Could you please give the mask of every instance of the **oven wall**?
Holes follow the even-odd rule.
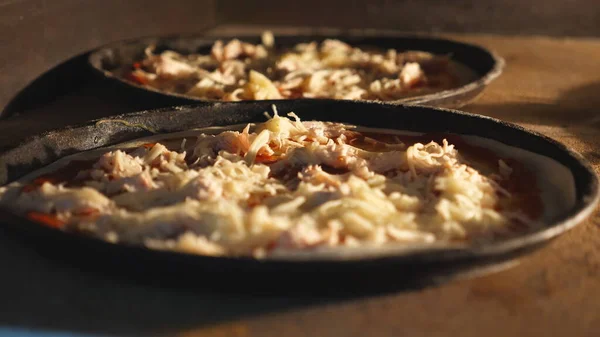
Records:
[[[218,0],[217,7],[220,23],[227,23],[261,25],[278,25],[394,29],[406,31],[437,32],[441,31],[547,35],[556,36],[600,36],[600,0],[373,0],[369,1],[347,0],[301,0],[297,1],[269,0]]]
[[[216,24],[215,6],[216,0],[171,0],[167,1],[147,0],[0,0],[0,107],[4,107],[13,97],[29,83],[46,71],[69,58],[111,41],[147,35],[183,32],[199,32]]]

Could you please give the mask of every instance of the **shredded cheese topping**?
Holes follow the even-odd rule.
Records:
[[[321,42],[300,43],[289,49],[276,49],[273,34],[265,31],[261,44],[256,45],[233,39],[225,44],[221,39],[214,43],[210,54],[192,54],[184,55],[172,50],[155,53],[155,46],[150,46],[146,49],[145,58],[123,73],[123,77],[131,81],[164,91],[207,99],[228,101],[305,98],[328,98],[352,100],[394,100],[448,89],[459,86],[459,82],[448,56],[419,51],[377,50],[355,47],[336,39],[327,39]]]
[[[303,122],[292,112],[288,118],[279,115],[273,106],[275,114],[262,124],[248,126],[241,131],[226,131],[216,135],[200,133],[188,156],[183,149],[171,150],[160,143],[104,153],[90,168],[82,170],[74,180],[62,182],[46,181],[36,186],[18,184],[0,189],[0,202],[24,212],[39,212],[53,217],[66,230],[86,233],[109,241],[143,245],[153,249],[162,249],[217,256],[224,255],[264,257],[275,252],[331,247],[417,243],[486,241],[512,232],[511,225],[533,226],[535,220],[501,203],[514,197],[500,185],[511,177],[512,169],[503,161],[499,161],[495,174],[488,176],[482,174],[465,161],[454,146],[446,141],[409,144],[382,141],[365,136],[356,127],[330,122]]]

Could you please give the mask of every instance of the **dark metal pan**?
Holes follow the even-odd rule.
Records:
[[[114,244],[53,229],[34,223],[4,208],[0,209],[3,225],[33,239],[29,241],[46,254],[61,254],[80,260],[89,267],[96,268],[102,265],[136,274],[149,273],[157,278],[189,278],[195,275],[202,278],[208,272],[218,272],[230,275],[244,272],[259,278],[276,275],[274,281],[295,280],[299,274],[317,272],[339,281],[339,277],[358,279],[373,283],[381,282],[367,276],[374,272],[384,272],[406,280],[412,277],[431,279],[433,274],[450,274],[458,268],[474,264],[479,265],[512,258],[539,247],[583,221],[594,209],[600,197],[599,182],[591,167],[579,155],[554,140],[512,124],[495,119],[457,111],[418,106],[405,106],[377,103],[324,100],[314,101],[301,100],[297,101],[261,101],[234,103],[216,103],[139,112],[122,115],[49,132],[28,139],[18,146],[0,155],[0,185],[4,185],[32,171],[67,155],[115,144],[142,137],[203,127],[265,121],[263,112],[271,110],[271,105],[275,103],[280,112],[293,111],[304,120],[319,120],[343,122],[361,126],[422,132],[446,132],[500,142],[519,151],[527,151],[552,161],[572,180],[572,193],[570,206],[546,221],[541,230],[512,239],[491,244],[453,248],[409,250],[388,254],[348,258],[317,257],[288,260],[256,260],[249,258],[228,258],[197,256]]]
[[[362,34],[316,35],[276,35],[276,48],[290,47],[302,42],[319,41],[329,38],[339,39],[355,46],[367,46],[385,49],[392,48],[399,50],[419,50],[439,54],[447,54],[451,56],[451,60],[465,67],[471,75],[470,81],[462,86],[454,89],[396,100],[387,103],[424,105],[451,108],[461,107],[476,99],[490,83],[500,75],[504,67],[504,60],[493,52],[475,45],[439,38],[418,36],[382,34],[378,35]],[[174,50],[184,54],[195,53],[210,53],[210,48],[217,39],[227,41],[235,37],[233,36],[175,36],[168,37],[144,38],[119,42],[107,45],[91,52],[89,58],[89,63],[99,76],[113,85],[120,86],[122,95],[130,95],[133,100],[150,100],[158,107],[182,104],[191,104],[208,101],[196,97],[165,92],[133,83],[117,76],[116,72],[124,67],[129,67],[143,56],[144,49],[151,44],[156,45],[158,50]],[[260,36],[234,36],[243,41],[260,44]]]

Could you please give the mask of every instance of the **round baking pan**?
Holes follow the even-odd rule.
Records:
[[[399,51],[416,50],[439,54],[450,55],[451,60],[467,70],[470,74],[468,82],[457,88],[424,95],[409,97],[386,103],[423,105],[450,108],[457,108],[465,105],[477,98],[489,84],[501,74],[504,66],[504,60],[493,52],[479,46],[440,38],[403,35],[391,35],[345,34],[333,35],[276,35],[275,40],[276,48],[287,48],[303,42],[315,41],[320,42],[326,39],[338,39],[354,46],[365,46],[379,48],[383,50],[393,48]],[[124,69],[128,69],[144,56],[144,49],[151,45],[155,45],[157,51],[173,50],[183,54],[198,53],[207,54],[216,40],[228,41],[234,38],[250,43],[257,44],[261,42],[260,36],[173,36],[167,37],[144,38],[113,43],[92,51],[89,56],[89,63],[99,76],[114,85],[121,86],[121,95],[130,95],[133,100],[145,99],[155,102],[156,107],[207,102],[208,100],[186,95],[166,92],[131,82],[120,77],[117,73]]]
[[[222,126],[265,121],[264,111],[271,111],[273,103],[281,113],[293,111],[304,120],[318,120],[340,122],[369,127],[429,133],[451,133],[499,142],[509,147],[529,152],[555,162],[572,180],[572,197],[572,204],[545,222],[540,230],[514,238],[489,244],[393,251],[383,254],[344,257],[320,256],[307,256],[291,259],[260,260],[249,258],[212,257],[153,250],[141,247],[107,243],[101,240],[48,228],[16,214],[6,208],[0,208],[0,215],[6,228],[27,236],[36,248],[43,249],[44,254],[59,254],[80,260],[86,266],[93,269],[103,267],[155,279],[209,281],[202,278],[208,275],[229,275],[227,281],[238,280],[240,274],[247,274],[248,280],[260,280],[268,283],[279,282],[298,282],[298,275],[319,273],[319,285],[323,286],[330,280],[334,286],[341,278],[378,284],[416,278],[417,282],[431,282],[435,277],[452,275],[466,266],[479,266],[514,258],[539,247],[583,221],[594,209],[600,197],[598,179],[590,166],[576,153],[552,139],[500,120],[458,111],[420,106],[408,106],[379,103],[326,100],[298,100],[294,101],[255,101],[232,103],[215,103],[138,112],[121,115],[49,132],[28,139],[18,146],[0,155],[0,186],[12,182],[26,174],[68,155],[129,141],[137,138],[212,126]],[[376,272],[389,276],[374,279],[370,275]]]

